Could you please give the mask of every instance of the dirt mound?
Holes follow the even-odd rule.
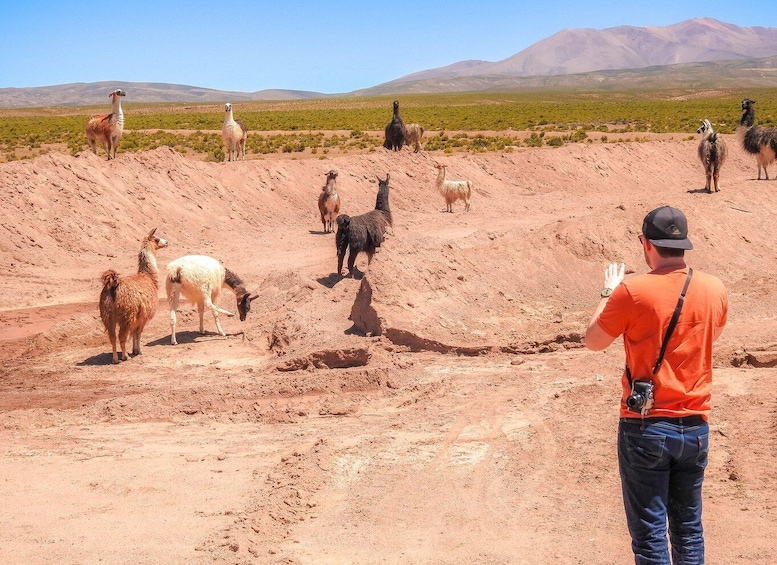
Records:
[[[610,261],[625,261],[629,273],[646,270],[637,237],[645,212],[668,203],[686,211],[695,248],[689,263],[719,276],[730,291],[730,320],[715,352],[714,441],[704,500],[709,562],[772,564],[777,518],[770,496],[775,487],[777,416],[773,391],[777,334],[774,249],[776,182],[756,181],[755,161],[738,148],[732,135],[720,193],[707,195],[694,141],[591,144],[479,154],[439,154],[385,151],[304,159],[259,158],[231,164],[190,160],[167,148],[105,160],[87,152],[74,157],[55,153],[0,165],[0,438],[3,444],[0,562],[225,563],[625,563],[630,557],[615,463],[614,439],[623,355],[616,345],[603,354],[585,351],[581,336],[598,299],[604,267]],[[162,283],[158,312],[143,334],[143,355],[114,366],[97,310],[101,273],[110,267],[125,275],[136,270],[140,239],[154,226],[170,245],[157,254],[161,273],[169,261],[186,254],[214,255],[258,294],[247,320],[222,316],[226,337],[217,334],[209,311],[201,335],[195,306],[182,304],[177,329],[179,345],[173,346]],[[378,176],[390,175],[393,230],[370,265],[360,256],[357,278],[338,277],[334,235],[323,233],[316,202],[327,171],[336,169],[343,214],[360,214],[374,208]],[[457,203],[451,215],[434,186],[437,161],[448,165],[448,177],[473,181],[472,211]],[[234,313],[235,295],[223,288],[217,303]]]

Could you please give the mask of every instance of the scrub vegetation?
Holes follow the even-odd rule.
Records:
[[[427,132],[423,149],[427,151],[460,152],[508,151],[521,147],[559,146],[564,144],[597,141],[627,141],[641,141],[640,134],[684,133],[693,136],[702,118],[710,119],[719,133],[733,133],[739,121],[741,100],[746,97],[757,100],[759,125],[777,126],[777,92],[773,89],[752,89],[745,91],[707,91],[673,90],[598,92],[569,91],[563,92],[435,94],[361,98],[331,98],[285,101],[233,102],[249,131],[247,149],[248,159],[271,153],[327,155],[330,151],[374,151],[383,144],[383,128],[391,120],[393,99],[400,98],[405,119],[423,125]],[[147,150],[166,145],[184,154],[215,161],[224,160],[222,138],[223,104],[132,104],[130,92],[123,103],[126,118],[120,153]],[[103,111],[104,107],[53,107],[20,109],[0,109],[0,161],[31,157],[52,150],[65,150],[75,154],[87,148],[84,128],[89,117]]]

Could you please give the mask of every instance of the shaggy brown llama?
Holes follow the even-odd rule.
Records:
[[[318,206],[324,231],[324,233],[329,233],[334,232],[334,225],[340,209],[340,198],[337,190],[336,183],[337,171],[331,170],[327,173],[326,181],[318,200]]]
[[[155,314],[158,303],[158,272],[155,251],[167,246],[167,241],[155,236],[156,227],[142,240],[138,260],[138,270],[137,274],[122,277],[113,269],[106,270],[102,276],[103,287],[99,302],[100,316],[107,332],[112,346],[112,362],[118,364],[116,326],[119,328],[118,335],[123,361],[128,359],[126,348],[127,337],[131,334],[133,343],[132,356],[141,354],[140,343],[141,334],[146,324]]]
[[[359,252],[365,252],[370,262],[373,256],[383,242],[387,229],[392,226],[393,220],[389,205],[389,174],[384,181],[378,177],[379,189],[375,209],[363,214],[353,217],[343,214],[337,217],[338,230],[336,236],[336,245],[338,257],[338,275],[341,275],[344,257],[349,247],[348,268],[349,276],[354,277],[354,264]]]
[[[719,180],[720,171],[727,158],[727,147],[723,138],[714,131],[710,122],[705,119],[697,130],[702,136],[697,149],[698,156],[705,170],[706,180],[706,190],[711,193],[720,191]]]

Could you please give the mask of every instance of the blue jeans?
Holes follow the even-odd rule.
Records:
[[[702,485],[708,458],[709,425],[698,417],[683,422],[666,419],[646,419],[620,420],[618,436],[618,456],[624,504],[636,565],[704,565],[704,544],[702,522]],[[672,548],[671,562],[667,540],[667,520]]]

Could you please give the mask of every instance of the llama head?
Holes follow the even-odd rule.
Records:
[[[259,297],[259,293],[246,293],[237,297],[237,307],[239,315],[239,319],[244,322],[247,316],[250,311],[252,301]]]
[[[146,237],[145,241],[148,246],[154,251],[167,246],[169,244],[166,240],[159,237],[155,235],[157,228],[153,228]]]
[[[437,169],[442,171],[443,170],[446,168],[446,165],[441,164],[437,163],[436,162],[435,167]]]
[[[230,103],[226,103],[225,106],[225,112],[231,112],[232,110],[232,106]]]
[[[393,102],[393,107],[395,111],[399,109],[399,102],[400,101],[396,100],[394,101]]]
[[[710,120],[705,119],[701,124],[701,126],[697,129],[697,133],[702,134],[708,131],[712,131],[712,127],[710,122],[708,121]]]
[[[334,170],[331,170],[327,173],[326,174],[327,182],[331,180],[335,180],[338,175],[338,172]]]
[[[119,89],[116,89],[116,90],[110,93],[108,97],[112,98],[115,96],[123,97],[127,95],[126,94],[123,90]]]

